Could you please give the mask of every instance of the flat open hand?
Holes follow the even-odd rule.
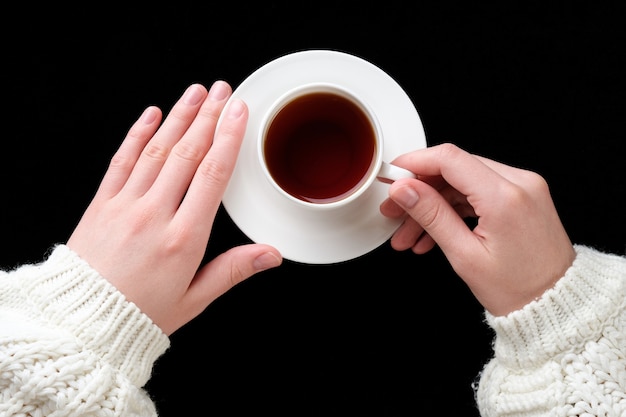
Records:
[[[278,266],[283,258],[274,247],[261,244],[242,245],[228,250],[200,268],[216,214],[224,191],[232,173],[244,134],[248,116],[247,106],[241,100],[234,100],[224,109],[232,90],[226,82],[216,81],[209,92],[201,85],[190,86],[161,125],[162,113],[157,107],[148,107],[131,129],[113,158],[96,194],[67,243],[69,247],[85,260],[145,313],[168,335],[201,313],[208,305],[235,285],[259,271]],[[224,115],[216,132],[216,126],[222,110]]]

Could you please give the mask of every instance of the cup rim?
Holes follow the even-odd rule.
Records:
[[[261,168],[265,177],[279,194],[301,207],[306,207],[317,210],[344,207],[357,199],[368,189],[376,179],[383,161],[383,138],[381,126],[371,106],[350,89],[334,83],[324,82],[313,82],[297,86],[287,91],[272,102],[261,119],[260,126],[257,136],[257,154]],[[269,171],[265,161],[264,142],[267,131],[273,119],[279,111],[295,98],[313,92],[328,92],[337,94],[347,98],[359,107],[367,117],[371,124],[374,132],[375,146],[375,154],[368,170],[366,178],[350,193],[342,198],[326,202],[313,202],[300,199],[285,191],[275,180]]]

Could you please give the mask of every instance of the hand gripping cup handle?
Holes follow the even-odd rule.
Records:
[[[379,171],[377,175],[377,180],[389,184],[397,180],[405,178],[417,178],[417,176],[412,172],[408,170],[389,163],[384,161],[380,165]]]

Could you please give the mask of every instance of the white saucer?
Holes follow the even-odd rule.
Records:
[[[263,175],[255,147],[260,123],[266,109],[282,94],[299,85],[312,82],[331,82],[355,90],[367,100],[380,122],[385,140],[384,147],[384,160],[390,161],[400,154],[427,147],[423,126],[415,107],[406,93],[389,75],[371,63],[353,55],[331,50],[308,50],[283,56],[264,65],[249,76],[235,90],[232,97],[242,98],[249,106],[249,118],[246,132],[236,166],[223,198],[223,206],[233,221],[252,241],[269,244],[277,248],[286,260],[311,264],[326,264],[342,262],[364,255],[388,240],[402,222],[384,217],[378,207],[387,196],[389,185],[376,181],[371,188],[350,206],[336,211],[311,212],[281,197]]]

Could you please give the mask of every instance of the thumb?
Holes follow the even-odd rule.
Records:
[[[209,304],[235,286],[241,282],[259,272],[282,265],[282,256],[276,249],[271,246],[263,244],[247,244],[232,248],[218,256],[198,271],[191,284],[186,295],[186,301],[201,311]]]
[[[389,188],[389,197],[397,204],[406,211],[408,215],[420,225],[445,253],[447,257],[467,248],[468,239],[473,239],[473,234],[464,221],[444,197],[435,189],[425,182],[415,179],[402,179],[394,182]]]

